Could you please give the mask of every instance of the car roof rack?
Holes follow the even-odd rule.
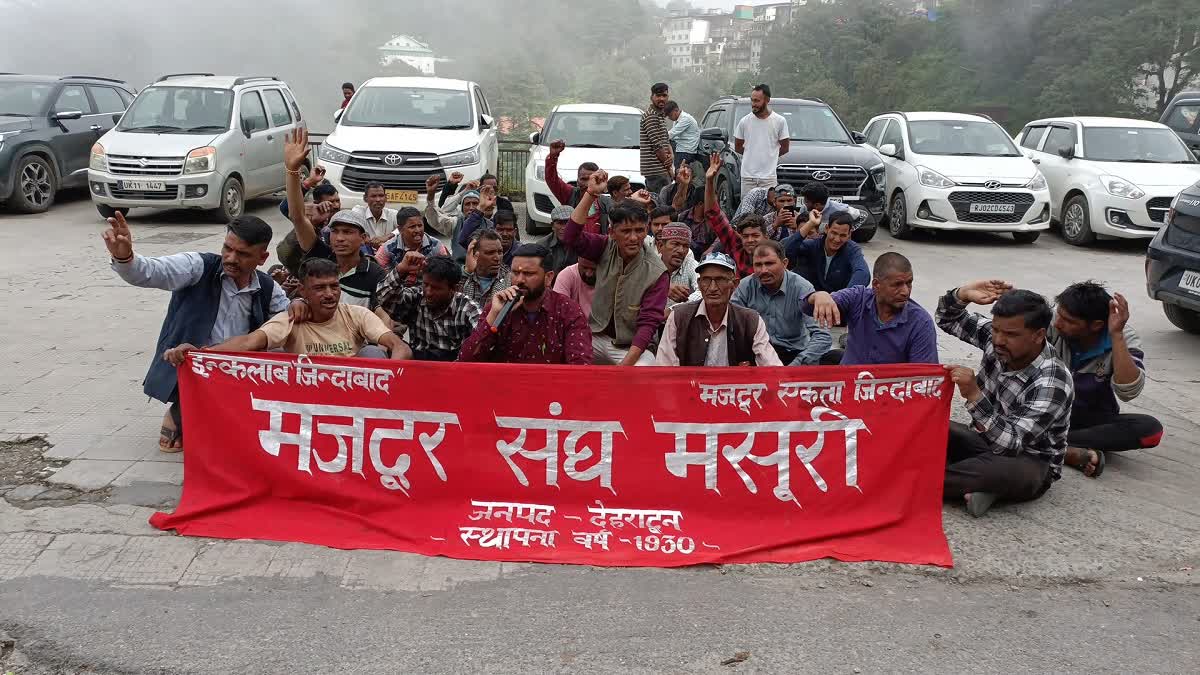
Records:
[[[60,80],[77,79],[87,79],[111,82],[122,84],[126,84],[125,81],[112,78],[87,75],[70,75],[59,78]]]
[[[254,80],[267,80],[280,81],[277,76],[247,76],[245,77],[239,77],[234,80],[233,86],[238,86]]]
[[[184,73],[176,73],[164,75],[157,79],[155,82],[161,82],[168,79],[173,78],[191,76],[204,76],[211,77],[215,75],[213,73],[199,72],[188,72]]]
[[[881,115],[898,115],[908,123],[908,118],[905,112],[899,111],[886,111]]]

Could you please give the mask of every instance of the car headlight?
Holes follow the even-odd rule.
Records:
[[[1039,170],[1030,182],[1026,186],[1027,189],[1034,191],[1039,191],[1047,189],[1047,183],[1043,174]]]
[[[443,167],[451,167],[469,165],[478,163],[479,159],[479,146],[463,151],[441,156],[440,160]]]
[[[107,171],[107,165],[105,149],[101,143],[96,143],[92,146],[89,164],[90,169],[98,171]],[[0,146],[2,146],[3,135],[0,135]]]
[[[343,164],[349,163],[350,154],[326,143],[322,143],[318,153],[319,159],[332,163]]]
[[[877,191],[886,193],[886,168],[884,165],[880,165],[870,170],[870,175]]]
[[[215,155],[216,151],[215,147],[208,146],[192,150],[186,157],[183,174],[211,172],[215,169]]]
[[[946,189],[955,187],[956,183],[948,179],[939,173],[925,167],[918,166],[917,169],[919,173],[919,180],[922,185],[930,187]]]
[[[539,163],[536,167],[535,172],[536,179],[539,181],[545,181],[546,172],[545,171],[545,166],[543,163]]]
[[[1108,193],[1112,196],[1129,199],[1139,199],[1145,196],[1145,193],[1139,188],[1133,184],[1121,178],[1110,175],[1102,175],[1099,180]]]

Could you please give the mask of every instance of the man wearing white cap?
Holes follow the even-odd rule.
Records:
[[[783,366],[771,344],[765,322],[756,311],[732,305],[730,301],[738,282],[736,267],[731,257],[716,252],[704,258],[697,267],[701,300],[674,306],[668,315],[656,359],[657,366]]]

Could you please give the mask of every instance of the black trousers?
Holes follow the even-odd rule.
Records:
[[[645,180],[645,187],[651,194],[657,198],[659,192],[673,180],[673,177],[663,176],[648,176]]]
[[[1014,457],[994,454],[984,438],[971,427],[951,421],[947,449],[947,464],[944,482],[944,499],[960,501],[967,493],[980,492],[994,493],[1002,501],[1016,502],[1036,499],[1048,490],[1052,482],[1049,463],[1026,453]]]
[[[832,349],[821,357],[819,361],[819,365],[827,366],[828,365],[840,365],[845,353],[845,349]]]
[[[1068,442],[1070,446],[1101,451],[1122,451],[1157,447],[1163,434],[1163,427],[1157,419],[1148,415],[1136,414],[1119,414],[1111,418],[1099,420],[1072,420],[1072,427],[1068,434]]]

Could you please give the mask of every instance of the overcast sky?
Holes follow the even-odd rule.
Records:
[[[719,8],[727,10],[731,10],[735,5],[751,5],[770,4],[782,0],[691,0],[693,6],[699,8]],[[659,5],[665,6],[668,0],[657,0]]]

